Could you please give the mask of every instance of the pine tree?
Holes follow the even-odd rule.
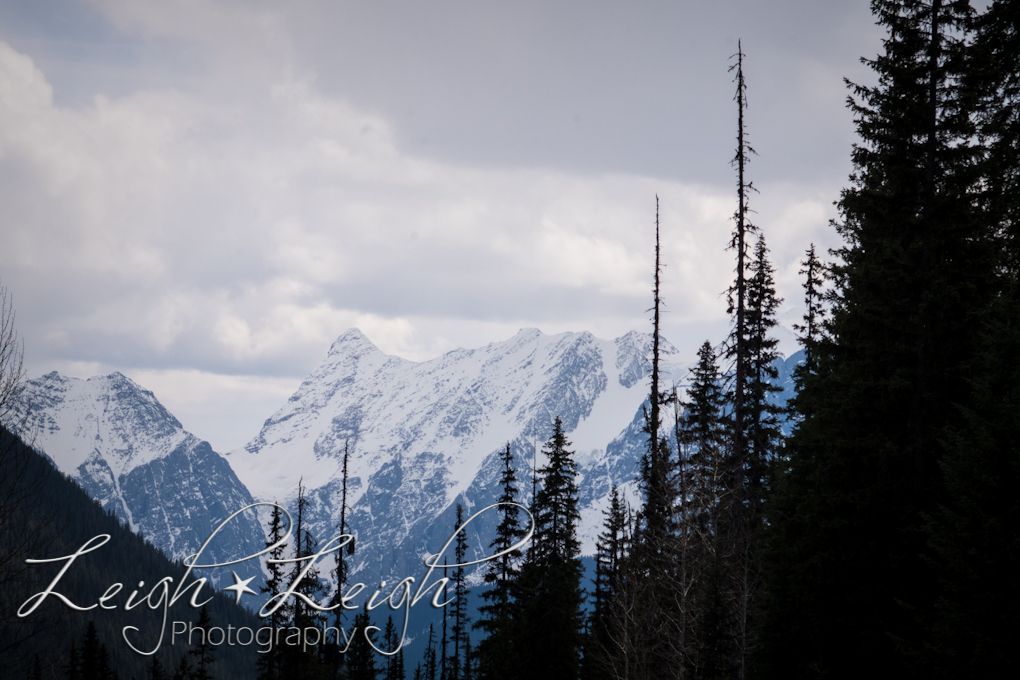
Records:
[[[582,639],[582,603],[580,545],[576,535],[578,519],[578,493],[576,483],[577,466],[562,427],[562,420],[557,417],[554,423],[553,434],[543,449],[548,461],[539,471],[542,480],[533,505],[536,530],[519,581],[521,588],[519,638],[521,677],[544,677],[559,680],[573,680],[578,677]]]
[[[627,665],[621,661],[618,651],[621,647],[627,647],[627,621],[619,614],[626,609],[621,600],[625,593],[624,582],[625,561],[627,557],[629,540],[624,502],[615,484],[611,487],[609,508],[604,511],[604,530],[599,534],[596,544],[593,611],[589,617],[585,639],[581,676],[591,680],[618,677],[620,668]]]
[[[66,680],[82,680],[82,664],[76,644],[72,639],[69,653],[68,662],[64,670]]]
[[[371,624],[366,602],[361,613],[356,616],[354,622],[354,638],[346,655],[347,680],[377,680],[377,670],[375,664],[375,652],[370,643],[367,634],[367,629]]]
[[[162,664],[157,655],[153,655],[150,670],[151,680],[167,680]]]
[[[728,432],[723,412],[726,400],[715,352],[707,340],[699,349],[698,362],[693,370],[686,400],[677,407],[676,437],[680,450],[680,485],[682,501],[678,529],[680,551],[677,577],[680,626],[678,643],[681,650],[680,667],[685,677],[698,678],[724,676],[730,666],[728,637],[723,625],[726,621],[727,575],[724,559],[728,555],[719,526],[729,519],[721,514],[728,511]]]
[[[341,600],[348,578],[347,558],[354,554],[355,546],[353,537],[346,547],[336,551],[333,575],[336,581],[336,589],[329,605],[334,608],[334,627],[338,630],[344,630],[345,611],[341,604]],[[340,519],[337,526],[339,535],[349,535],[349,528],[347,522],[347,496],[349,476],[348,470],[350,451],[349,441],[345,441],[342,471],[342,480],[340,492]],[[328,666],[332,667],[337,675],[341,674],[345,660],[345,655],[341,654],[339,646],[326,645],[324,649],[324,660]]]
[[[629,590],[625,598],[633,602],[632,620],[627,623],[629,650],[625,653],[638,674],[647,677],[655,677],[675,662],[676,616],[670,604],[674,599],[676,557],[677,553],[675,515],[678,498],[675,460],[671,457],[667,441],[661,434],[663,404],[669,399],[660,388],[660,374],[661,260],[658,196],[656,202],[656,234],[653,282],[651,381],[648,402],[644,409],[647,448],[642,457],[638,479],[643,501],[626,569],[633,575],[625,581]]]
[[[434,632],[432,623],[430,624],[429,631],[429,635],[424,660],[424,672],[425,680],[438,680],[437,656],[435,638]]]
[[[779,375],[774,363],[780,356],[774,330],[777,325],[776,314],[782,300],[776,296],[773,269],[768,259],[768,252],[763,235],[759,234],[750,268],[751,275],[747,283],[747,337],[746,402],[744,410],[746,453],[746,488],[744,495],[748,517],[748,531],[752,541],[747,559],[751,583],[757,583],[758,571],[757,562],[760,558],[760,533],[762,526],[771,465],[779,454],[782,444],[780,417],[784,409],[776,403],[775,394],[782,391],[782,387],[773,383]]]
[[[882,55],[866,62],[879,76],[876,86],[852,86],[851,105],[861,142],[854,147],[851,186],[841,194],[838,230],[845,242],[832,265],[831,337],[817,345],[817,373],[805,376],[797,404],[802,420],[787,445],[789,470],[780,480],[771,506],[767,588],[768,612],[762,627],[762,662],[773,677],[830,673],[854,678],[876,667],[898,677],[914,677],[916,667],[909,652],[922,646],[923,610],[935,586],[923,529],[925,518],[943,502],[946,491],[938,460],[945,454],[941,428],[960,419],[956,401],[967,393],[964,368],[975,352],[977,319],[987,292],[991,263],[974,208],[975,156],[968,94],[961,85],[966,66],[964,37],[971,12],[966,2],[875,1],[872,9],[889,32]]]
[[[82,680],[100,680],[100,651],[101,647],[98,636],[98,632],[94,622],[90,620],[87,626],[82,648],[81,663],[81,676]]]
[[[729,580],[722,597],[728,604],[725,638],[730,641],[729,662],[736,677],[742,680],[746,673],[745,663],[749,642],[747,625],[754,596],[754,582],[749,577],[756,550],[752,520],[748,515],[748,508],[757,504],[749,495],[756,485],[755,471],[749,470],[755,463],[748,436],[754,417],[747,408],[757,400],[750,390],[752,349],[750,345],[754,323],[749,276],[751,272],[750,237],[760,229],[749,220],[749,196],[755,189],[746,176],[746,168],[754,151],[748,142],[745,126],[746,84],[744,77],[742,46],[738,40],[737,62],[731,68],[735,75],[738,116],[737,148],[732,163],[737,169],[738,207],[734,214],[734,228],[729,247],[736,251],[735,281],[728,292],[729,312],[734,320],[725,355],[732,363],[732,380],[729,394],[731,429],[729,476],[729,493],[726,498],[729,516],[719,527],[726,545],[718,557],[725,566]]]
[[[209,631],[211,627],[211,619],[207,609],[204,605],[200,610],[199,617],[196,627],[205,631],[200,635],[197,643],[189,652],[195,659],[195,668],[192,677],[196,680],[210,680],[212,676],[210,667],[214,660],[213,655],[216,649],[211,643],[209,637]]]
[[[489,547],[496,554],[505,553],[500,557],[488,562],[484,580],[491,586],[481,594],[484,603],[479,608],[479,618],[473,626],[483,631],[484,636],[479,642],[475,652],[479,674],[489,680],[510,680],[515,659],[512,630],[513,592],[519,572],[522,555],[520,550],[509,550],[526,535],[520,523],[517,501],[516,471],[509,442],[500,457],[502,465],[500,485],[501,494],[498,500],[500,520],[495,537]]]
[[[462,680],[464,664],[464,654],[469,637],[469,622],[467,596],[468,592],[465,579],[465,572],[463,566],[457,566],[453,576],[454,590],[452,638],[453,642],[453,653],[449,658],[448,667],[450,680]],[[456,536],[455,547],[455,558],[457,565],[462,565],[466,559],[467,539],[464,531],[459,531]],[[459,529],[464,521],[464,512],[463,507],[459,502],[456,507],[455,529]]]
[[[265,585],[260,587],[260,593],[269,595],[271,600],[276,597],[282,592],[284,585],[283,565],[276,561],[284,559],[284,547],[281,543],[283,536],[282,515],[280,506],[274,504],[269,527],[266,547],[277,546],[268,553],[267,571],[270,573]],[[265,654],[260,654],[257,663],[260,680],[274,680],[279,677],[280,650],[274,645]],[[271,630],[275,630],[280,626],[282,617],[279,608],[269,615],[266,624]]]
[[[191,680],[192,676],[192,671],[190,663],[188,660],[188,654],[183,652],[173,675],[173,680]]]
[[[996,676],[1012,664],[1012,649],[1018,634],[1020,591],[1011,576],[1020,565],[1016,527],[1020,525],[1020,507],[1015,490],[1020,483],[1020,450],[1015,444],[1020,400],[1016,357],[1020,347],[1020,123],[1020,8],[1016,3],[996,1],[975,21],[975,38],[968,60],[968,84],[977,107],[976,120],[983,153],[979,163],[978,208],[988,240],[995,248],[996,274],[989,302],[983,307],[977,356],[968,366],[968,398],[960,398],[961,422],[949,424],[941,437],[947,449],[939,463],[947,488],[947,499],[927,523],[928,544],[934,549],[938,595],[927,625],[928,638],[916,657],[922,669],[935,678],[971,678]]]

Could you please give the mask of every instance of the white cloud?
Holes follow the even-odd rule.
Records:
[[[681,349],[719,335],[726,322],[722,294],[732,274],[731,254],[726,252],[733,202],[728,190],[624,174],[584,174],[538,168],[474,167],[413,156],[400,146],[388,120],[318,91],[312,78],[293,78],[271,69],[253,86],[214,95],[172,89],[139,91],[125,97],[96,97],[88,107],[56,107],[47,77],[26,57],[0,42],[0,212],[4,243],[0,258],[4,279],[15,294],[31,362],[40,372],[56,366],[119,368],[163,398],[173,413],[210,428],[205,436],[239,446],[234,425],[218,425],[198,414],[237,403],[264,410],[267,403],[317,363],[337,334],[358,325],[382,350],[415,359],[507,337],[525,325],[548,331],[589,330],[607,338],[647,325],[656,193],[661,197],[668,335]],[[821,234],[832,211],[827,190],[778,184],[756,199],[788,300],[797,297],[796,263],[809,239]],[[111,3],[127,23],[184,35],[204,4]],[[265,30],[279,30],[271,15]],[[252,386],[265,375],[265,390]],[[258,9],[247,20],[261,22]]]

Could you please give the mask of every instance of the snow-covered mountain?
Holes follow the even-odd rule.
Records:
[[[213,451],[208,443],[185,431],[179,422],[148,392],[120,373],[83,380],[54,373],[27,382],[23,406],[29,409],[30,419],[27,432],[34,436],[34,447],[46,454],[63,473],[77,480],[91,496],[175,560],[194,554],[216,526],[237,510],[252,502],[251,496],[222,456]],[[201,563],[237,558],[238,548],[252,554],[264,548],[263,533],[255,515],[236,517],[207,548]]]
[[[350,445],[348,502],[353,512],[349,523],[358,538],[353,573],[361,581],[418,574],[423,556],[439,550],[453,531],[455,504],[462,501],[468,510],[482,508],[494,501],[499,480],[497,454],[509,442],[515,455],[523,501],[530,497],[534,452],[551,434],[554,418],[561,417],[580,466],[582,540],[585,551],[592,552],[611,484],[633,484],[640,447],[640,426],[635,420],[647,393],[651,335],[633,332],[608,342],[585,332],[548,336],[535,329],[524,329],[511,339],[472,350],[456,350],[420,364],[383,353],[355,328],[339,337],[324,360],[246,447],[227,454],[227,460],[255,498],[293,503],[300,479],[308,490],[311,526],[321,541],[333,536],[339,517],[344,444]],[[491,516],[468,535],[478,557],[487,548],[495,518]],[[676,350],[664,342],[664,384],[686,372],[676,362]]]
[[[614,340],[601,340],[586,332],[549,335],[527,328],[508,340],[472,350],[455,350],[430,361],[413,362],[383,353],[355,328],[338,337],[326,357],[245,447],[222,456],[191,434],[147,391],[119,373],[84,381],[53,373],[28,382],[26,406],[30,409],[36,444],[95,498],[172,557],[182,558],[195,552],[216,524],[251,501],[280,501],[294,510],[299,479],[304,483],[310,503],[305,523],[321,543],[337,534],[344,445],[351,450],[348,491],[349,523],[358,540],[352,575],[364,583],[420,574],[422,556],[439,551],[453,531],[456,503],[463,503],[469,513],[495,502],[499,478],[498,453],[509,443],[514,454],[522,504],[530,499],[533,466],[545,464],[540,449],[551,433],[555,417],[561,418],[579,464],[582,549],[591,555],[612,484],[618,484],[633,499],[638,461],[646,446],[641,409],[647,398],[651,335],[632,332]],[[217,560],[255,553],[264,546],[264,519],[240,517],[206,553]],[[686,379],[688,365],[669,343],[663,342],[662,388]],[[469,549],[477,559],[487,552],[497,518],[490,513],[469,530]],[[799,356],[778,362],[779,384],[790,390],[789,375]],[[332,562],[319,568],[325,577]]]

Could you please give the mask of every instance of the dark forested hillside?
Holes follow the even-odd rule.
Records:
[[[80,662],[84,653],[105,650],[109,670],[119,678],[150,678],[153,659],[130,650],[121,634],[124,626],[137,626],[138,633],[128,633],[134,645],[147,651],[155,647],[162,620],[162,608],[154,611],[144,604],[130,611],[123,610],[129,595],[142,581],[149,586],[138,588],[138,599],[144,598],[155,583],[169,575],[177,585],[186,572],[182,565],[172,562],[141,537],[132,533],[43,458],[7,431],[0,428],[0,636],[0,663],[5,678],[30,677],[37,662],[43,678],[67,678],[72,645]],[[49,595],[32,614],[18,618],[18,609],[33,595],[44,591],[67,561],[27,565],[26,559],[51,559],[72,555],[91,538],[109,533],[109,543],[75,559],[53,590],[82,607],[92,606],[113,584],[120,583],[125,587],[105,604],[109,608],[78,612]],[[254,678],[257,646],[223,645],[218,646],[208,670],[212,678]],[[183,598],[169,610],[166,635],[156,658],[169,677],[189,648],[179,639],[171,646],[171,621],[197,622],[200,613]],[[207,607],[210,625],[258,628],[259,620],[224,596],[217,594]],[[95,624],[95,640],[85,640],[90,622]],[[202,590],[202,601],[214,594],[207,585]]]

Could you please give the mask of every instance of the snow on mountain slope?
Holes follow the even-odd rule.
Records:
[[[581,468],[583,541],[586,552],[592,551],[604,501],[612,483],[632,483],[640,447],[616,447],[626,458],[614,457],[610,444],[623,433],[633,432],[633,421],[647,395],[651,335],[633,332],[610,342],[583,332],[548,336],[535,329],[524,329],[511,339],[472,350],[455,350],[431,361],[413,362],[384,354],[355,328],[339,336],[325,359],[246,447],[227,454],[228,462],[256,499],[293,502],[300,478],[309,490],[311,526],[321,541],[333,536],[339,516],[339,490],[345,441],[352,449],[348,503],[353,509],[351,525],[359,540],[353,572],[361,579],[418,573],[422,554],[439,549],[452,532],[455,502],[479,509],[494,500],[498,479],[496,455],[509,441],[515,454],[523,500],[528,499],[535,440],[540,448],[551,433],[554,418],[561,417]],[[664,384],[686,372],[673,363],[676,350],[664,342]],[[490,521],[482,521],[471,535],[474,553],[487,550]]]
[[[205,442],[184,430],[180,423],[158,401],[153,394],[119,373],[83,380],[52,373],[27,382],[23,407],[30,411],[29,429],[35,433],[34,446],[48,455],[61,471],[78,481],[91,496],[175,560],[195,553],[217,525],[237,510],[253,501],[224,459]],[[240,557],[239,549],[251,554],[263,548],[263,533],[254,514],[236,518],[207,549],[202,562]]]

